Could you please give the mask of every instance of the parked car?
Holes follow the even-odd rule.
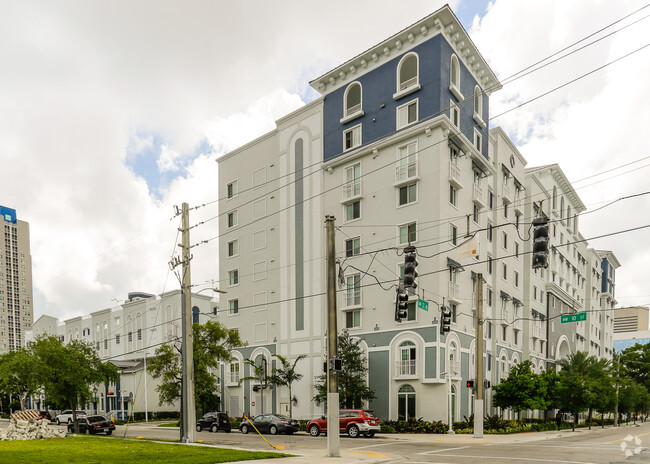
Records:
[[[227,413],[223,412],[207,412],[203,417],[198,420],[196,424],[197,433],[205,429],[211,432],[218,432],[218,430],[222,430],[228,433],[232,432],[231,431],[231,424],[230,419]]]
[[[286,416],[277,414],[263,414],[254,417],[252,420],[244,419],[241,423],[239,428],[242,433],[247,434],[249,431],[254,430],[252,424],[251,426],[250,421],[261,434],[267,432],[273,435],[280,433],[284,433],[290,435],[299,430],[299,422]]]
[[[79,433],[92,434],[103,432],[110,436],[115,429],[115,425],[111,421],[100,415],[92,415],[90,416],[78,417]],[[73,433],[74,423],[68,423],[67,429],[69,433]]]
[[[371,410],[353,409],[339,410],[339,429],[340,433],[347,433],[351,438],[356,438],[361,434],[368,438],[372,438],[375,434],[380,431],[380,420]],[[327,433],[327,417],[324,415],[319,418],[309,421],[306,428],[308,433],[312,436],[316,437],[321,433]]]
[[[56,424],[59,425],[62,423],[72,423],[73,421],[72,414],[73,416],[72,410],[64,410],[62,413],[57,415],[55,419]],[[77,410],[76,412],[77,418],[81,417],[86,416],[86,412],[83,410]]]
[[[52,419],[50,414],[48,411],[38,410],[37,411],[38,415],[39,413],[39,418],[42,419],[47,419],[48,421],[52,421]]]

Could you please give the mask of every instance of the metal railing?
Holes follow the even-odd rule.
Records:
[[[361,103],[359,103],[346,109],[346,116],[349,116],[361,111],[361,107],[362,107]]]
[[[395,372],[396,376],[412,376],[417,375],[417,366],[415,360],[397,360],[395,366],[396,370]]]
[[[345,299],[346,307],[357,306],[361,305],[361,290],[355,290],[351,291],[347,291],[345,295]]]
[[[418,169],[417,160],[406,163],[398,162],[398,166],[396,166],[396,182],[400,182],[414,178],[417,176]]]
[[[400,83],[400,91],[402,91],[416,85],[418,81],[418,77],[416,76],[412,78]]]
[[[449,167],[449,178],[459,184],[460,184],[461,175],[460,168],[456,165],[450,162]]]
[[[362,181],[359,179],[352,181],[348,182],[342,186],[342,192],[343,200],[345,200],[356,197],[361,195],[362,189]]]

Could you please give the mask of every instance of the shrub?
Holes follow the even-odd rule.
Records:
[[[396,430],[390,425],[385,423],[385,420],[382,424],[381,422],[381,428],[380,432],[383,433],[396,433]]]
[[[486,431],[491,430],[503,430],[507,427],[507,423],[496,414],[490,416],[489,415],[485,418],[484,423],[484,428]]]

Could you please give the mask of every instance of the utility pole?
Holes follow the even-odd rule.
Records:
[[[475,374],[475,395],[474,418],[474,438],[483,438],[484,387],[483,368],[483,280],[482,273],[477,273],[476,276],[477,281],[476,286],[476,326],[475,353],[476,357],[475,362],[476,373]]]
[[[334,225],[335,217],[327,215],[325,219],[327,234],[326,253],[327,259],[326,263],[327,267],[327,355],[329,359],[327,363],[327,385],[328,389],[327,400],[327,457],[340,457],[339,410],[338,378],[335,363],[338,355],[337,338],[336,281],[335,230]]]
[[[616,427],[618,426],[619,408],[619,386],[620,364],[620,352],[617,357],[617,361],[616,382],[616,392],[615,409],[614,426]]]
[[[182,273],[181,296],[182,342],[181,350],[182,364],[182,414],[181,443],[195,443],[195,421],[194,380],[193,347],[192,315],[191,308],[191,284],[190,263],[191,257],[190,253],[189,222],[189,208],[188,203],[182,203],[182,210]]]

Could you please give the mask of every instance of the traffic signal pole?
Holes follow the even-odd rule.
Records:
[[[181,357],[182,361],[182,418],[181,441],[185,443],[195,443],[195,426],[194,375],[193,350],[193,337],[191,303],[190,245],[189,226],[189,208],[188,203],[182,203],[182,283],[181,307],[182,329]]]
[[[338,379],[334,361],[337,357],[337,349],[336,286],[335,230],[334,225],[335,217],[329,215],[325,218],[327,234],[326,250],[327,282],[327,356],[330,362],[326,362],[327,370],[327,457],[340,457],[339,410]]]
[[[475,362],[476,373],[475,374],[475,394],[474,417],[474,438],[483,438],[483,426],[484,420],[483,416],[484,408],[484,389],[483,366],[483,280],[482,273],[477,273],[476,277],[477,281],[476,296],[476,327],[475,350],[476,357]]]

